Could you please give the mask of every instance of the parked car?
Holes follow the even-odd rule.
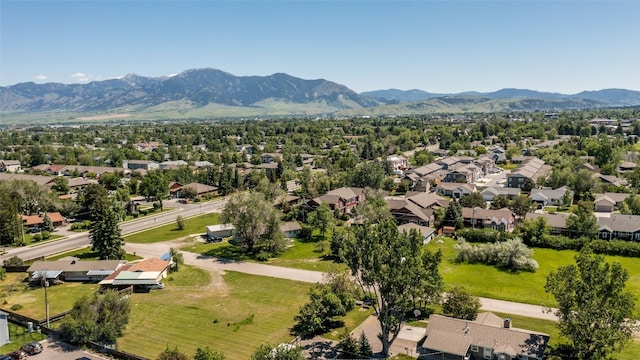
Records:
[[[164,283],[161,282],[156,284],[150,285],[145,286],[149,289],[155,289],[153,290],[160,289],[164,289],[165,286]]]
[[[0,355],[0,360],[13,360],[13,358],[9,355]]]
[[[20,350],[16,350],[8,354],[13,360],[25,360],[27,359],[27,355],[24,351]]]
[[[39,353],[43,351],[43,347],[39,342],[35,341],[31,341],[31,342],[26,343],[21,346],[21,350],[25,352],[29,355],[34,355]]]
[[[39,227],[35,226],[33,227],[29,227],[28,230],[29,233],[37,233],[41,231],[41,229]]]
[[[224,239],[222,237],[218,236],[208,236],[206,240],[207,243],[216,242],[220,242]]]

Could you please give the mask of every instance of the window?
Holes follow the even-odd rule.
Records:
[[[484,358],[487,359],[491,359],[492,355],[492,349],[490,348],[484,348],[483,355]]]
[[[499,360],[507,360],[505,355],[504,354],[500,354],[499,356]]]
[[[640,240],[640,232],[639,232],[635,234],[635,238],[636,240]]]
[[[471,345],[470,347],[470,351],[473,352],[478,352],[479,350],[478,346],[476,345]]]

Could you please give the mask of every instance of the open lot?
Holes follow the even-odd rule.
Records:
[[[153,243],[166,241],[195,234],[201,234],[206,232],[205,226],[212,225],[220,223],[219,214],[217,213],[210,213],[185,219],[185,226],[182,230],[178,230],[176,222],[137,233],[125,237],[125,242],[140,243]],[[176,214],[177,219],[178,214]]]
[[[244,274],[233,272],[228,272],[219,278],[200,269],[192,268],[187,272],[180,271],[170,276],[174,279],[166,281],[167,286],[164,290],[132,295],[132,317],[123,337],[118,341],[119,349],[147,357],[154,358],[167,347],[177,346],[182,351],[192,355],[198,347],[208,346],[223,352],[228,359],[248,359],[255,349],[262,343],[276,344],[290,341],[292,337],[289,332],[299,308],[308,298],[307,292],[311,284]]]
[[[455,240],[448,238],[438,238],[444,241],[440,242],[436,239],[426,246],[431,250],[441,250],[443,255],[440,271],[444,279],[446,286],[461,285],[470,290],[474,295],[483,297],[555,307],[556,306],[554,297],[544,291],[544,285],[548,274],[559,267],[575,263],[577,251],[534,248],[534,258],[539,264],[539,269],[536,273],[524,272],[513,272],[503,271],[495,267],[481,264],[459,264],[455,262],[456,252],[454,248]],[[640,260],[636,258],[604,256],[608,262],[618,261],[628,272],[630,277],[627,283],[627,289],[640,299]],[[636,305],[636,314],[640,317],[640,301]]]

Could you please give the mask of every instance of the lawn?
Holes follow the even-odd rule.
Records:
[[[84,248],[78,249],[62,253],[56,254],[52,256],[46,257],[46,260],[53,261],[61,259],[67,257],[76,257],[82,260],[98,260],[98,256],[96,253],[92,252],[90,247],[86,247]],[[126,253],[125,258],[128,262],[142,259],[142,257]]]
[[[556,306],[555,299],[544,291],[544,285],[548,274],[561,266],[575,263],[574,257],[578,252],[569,250],[557,251],[559,250],[534,248],[534,257],[540,267],[536,273],[522,272],[513,272],[503,271],[493,266],[478,264],[459,264],[455,262],[456,252],[454,248],[455,240],[448,238],[438,238],[426,246],[431,250],[442,250],[443,258],[439,269],[443,277],[446,286],[462,285],[478,296],[548,306]],[[640,299],[640,260],[635,258],[605,256],[607,262],[618,261],[628,272],[630,277],[627,283],[627,289]],[[636,314],[640,314],[640,301],[636,305]],[[438,239],[443,239],[443,243],[439,243]]]
[[[205,226],[209,225],[220,224],[219,215],[216,213],[212,213],[185,219],[185,229],[179,230],[175,222],[162,226],[144,231],[124,237],[126,242],[137,243],[152,243],[161,242],[183,237],[194,234],[201,234],[205,233]]]
[[[265,262],[267,264],[299,269],[325,272],[336,265],[329,255],[329,241],[327,240],[318,245],[322,239],[330,239],[330,235],[321,236],[316,230],[312,235],[311,239],[290,239],[291,242],[282,254]],[[227,240],[216,243],[206,243],[194,241],[193,244],[183,246],[180,250],[193,252],[208,256],[226,259],[257,262],[254,256],[245,252],[241,247],[230,244]]]
[[[168,346],[172,348],[176,346],[182,351],[192,356],[197,347],[208,347],[223,352],[228,359],[248,359],[255,349],[262,343],[276,344],[290,341],[292,337],[289,331],[300,306],[307,301],[309,284],[232,272],[228,272],[222,276],[222,284],[213,285],[218,281],[214,277],[212,285],[207,285],[203,275],[196,275],[201,269],[195,269],[189,273],[180,271],[171,275],[172,281],[167,280],[165,289],[143,294],[132,294],[132,317],[123,337],[118,340],[118,349],[150,358],[154,358]]]
[[[24,237],[25,245],[32,245],[51,241],[62,238],[63,236],[58,235],[50,234],[50,237],[46,240],[34,241],[32,236],[36,234],[24,234]]]
[[[326,333],[322,334],[322,337],[329,339],[339,341],[342,334],[345,328],[350,332],[360,325],[366,318],[373,314],[373,308],[365,309],[364,307],[356,306],[353,310],[349,312],[344,316],[340,316],[335,318],[336,323],[343,325],[338,328],[333,329]],[[369,341],[377,341],[375,338]]]
[[[3,304],[2,307],[7,309],[18,308],[15,311],[26,316],[38,319],[43,319],[46,317],[45,304],[45,290],[41,287],[31,287],[24,281],[27,275],[24,273],[8,273],[6,279],[0,283],[0,300]],[[71,309],[76,300],[85,295],[90,295],[98,289],[98,284],[88,284],[77,282],[68,282],[63,284],[49,287],[48,292],[50,315],[57,314]]]

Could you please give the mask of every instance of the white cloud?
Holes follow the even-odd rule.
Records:
[[[78,72],[71,75],[70,75],[75,81],[82,82],[89,82],[92,76],[91,75],[80,72]]]
[[[39,74],[39,75],[34,76],[34,79],[39,81],[43,81],[47,79],[48,78],[47,76],[43,74]]]

